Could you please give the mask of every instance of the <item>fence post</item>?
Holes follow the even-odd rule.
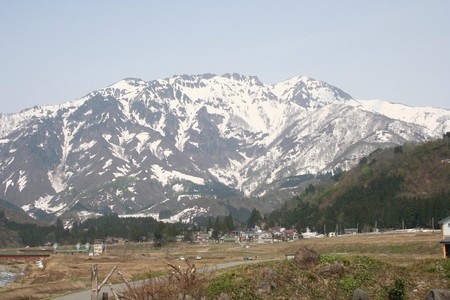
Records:
[[[98,300],[98,268],[97,264],[93,264],[91,268],[92,272],[91,273],[91,281],[92,285],[91,292],[91,300]]]

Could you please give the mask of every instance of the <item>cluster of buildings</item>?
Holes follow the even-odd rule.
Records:
[[[289,230],[284,228],[276,227],[270,228],[267,230],[262,230],[256,226],[257,227],[244,231],[233,231],[223,235],[219,237],[219,240],[217,240],[212,238],[212,231],[206,232],[200,232],[196,233],[194,238],[194,242],[202,243],[213,242],[236,243],[264,243],[285,242],[294,241],[299,239],[299,235],[296,230]]]
[[[233,231],[223,235],[216,239],[212,238],[212,230],[205,232],[198,232],[194,234],[194,242],[201,243],[217,242],[228,243],[257,243],[259,244],[281,242],[290,242],[298,240],[300,238],[317,238],[324,237],[324,235],[312,232],[307,228],[306,232],[302,233],[298,233],[295,229],[287,229],[279,227],[273,227],[266,230],[263,230],[257,226],[256,227],[243,231]],[[450,258],[450,216],[438,222],[440,223],[442,232],[442,240],[439,242],[442,244],[443,248],[444,257]],[[86,249],[90,249],[91,255],[99,255],[105,251],[105,243],[110,244],[122,244],[128,241],[119,237],[108,237],[105,241],[101,240],[95,240],[94,245],[90,247],[86,245]],[[345,229],[345,235],[358,234],[358,229],[356,228]],[[184,236],[177,236],[178,243],[183,241]],[[333,232],[329,232],[328,236],[332,237],[337,235]],[[59,250],[62,251],[78,251],[74,249],[69,250]]]

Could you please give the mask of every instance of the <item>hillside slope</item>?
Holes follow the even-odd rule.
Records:
[[[22,210],[20,208],[16,207],[10,203],[0,199],[0,248],[14,248],[26,246],[25,245],[19,233],[15,229],[10,226],[11,223],[22,224],[31,224],[41,226],[47,225],[43,221],[37,220],[31,217]]]
[[[416,146],[409,144],[386,149],[380,149],[361,159],[358,165],[350,170],[322,183],[310,186],[301,194],[270,215],[268,222],[281,224],[288,227],[295,226],[300,228],[311,227],[321,231],[334,231],[336,227],[341,231],[345,228],[357,228],[364,231],[374,230],[375,226],[379,228],[426,227],[437,226],[437,221],[450,215],[450,138],[450,132],[441,139]]]

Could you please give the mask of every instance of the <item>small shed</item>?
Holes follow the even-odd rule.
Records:
[[[96,256],[101,254],[105,252],[105,245],[102,239],[96,239],[94,240],[93,251],[93,255]]]
[[[442,239],[440,242],[443,246],[443,253],[445,258],[450,258],[450,216],[449,216],[438,222],[441,226],[442,234]]]
[[[358,232],[358,228],[345,228],[344,231],[345,234],[357,234]]]

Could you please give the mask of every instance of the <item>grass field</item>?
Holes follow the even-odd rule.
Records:
[[[243,256],[251,256],[258,260],[278,258],[284,258],[286,254],[293,253],[302,246],[306,246],[322,255],[341,257],[347,259],[358,256],[363,256],[373,259],[377,259],[395,267],[405,267],[417,265],[424,261],[443,261],[442,255],[442,249],[439,243],[441,236],[439,231],[422,233],[388,233],[368,235],[357,235],[315,239],[303,239],[295,242],[267,244],[252,244],[243,247],[235,243],[227,244],[178,244],[168,247],[156,248],[150,243],[118,245],[107,246],[106,254],[95,257],[79,254],[60,254],[44,259],[44,268],[39,268],[36,264],[36,259],[4,259],[0,261],[0,265],[5,265],[21,268],[26,268],[26,274],[11,285],[0,289],[0,299],[43,299],[66,293],[90,288],[90,268],[92,264],[98,264],[101,281],[115,265],[130,280],[137,280],[164,274],[168,270],[167,263],[183,265],[177,258],[183,256],[195,263],[196,267],[200,268],[226,262],[243,260]],[[116,275],[112,275],[111,281],[120,283],[120,278]],[[196,255],[202,256],[202,260],[192,261]]]

